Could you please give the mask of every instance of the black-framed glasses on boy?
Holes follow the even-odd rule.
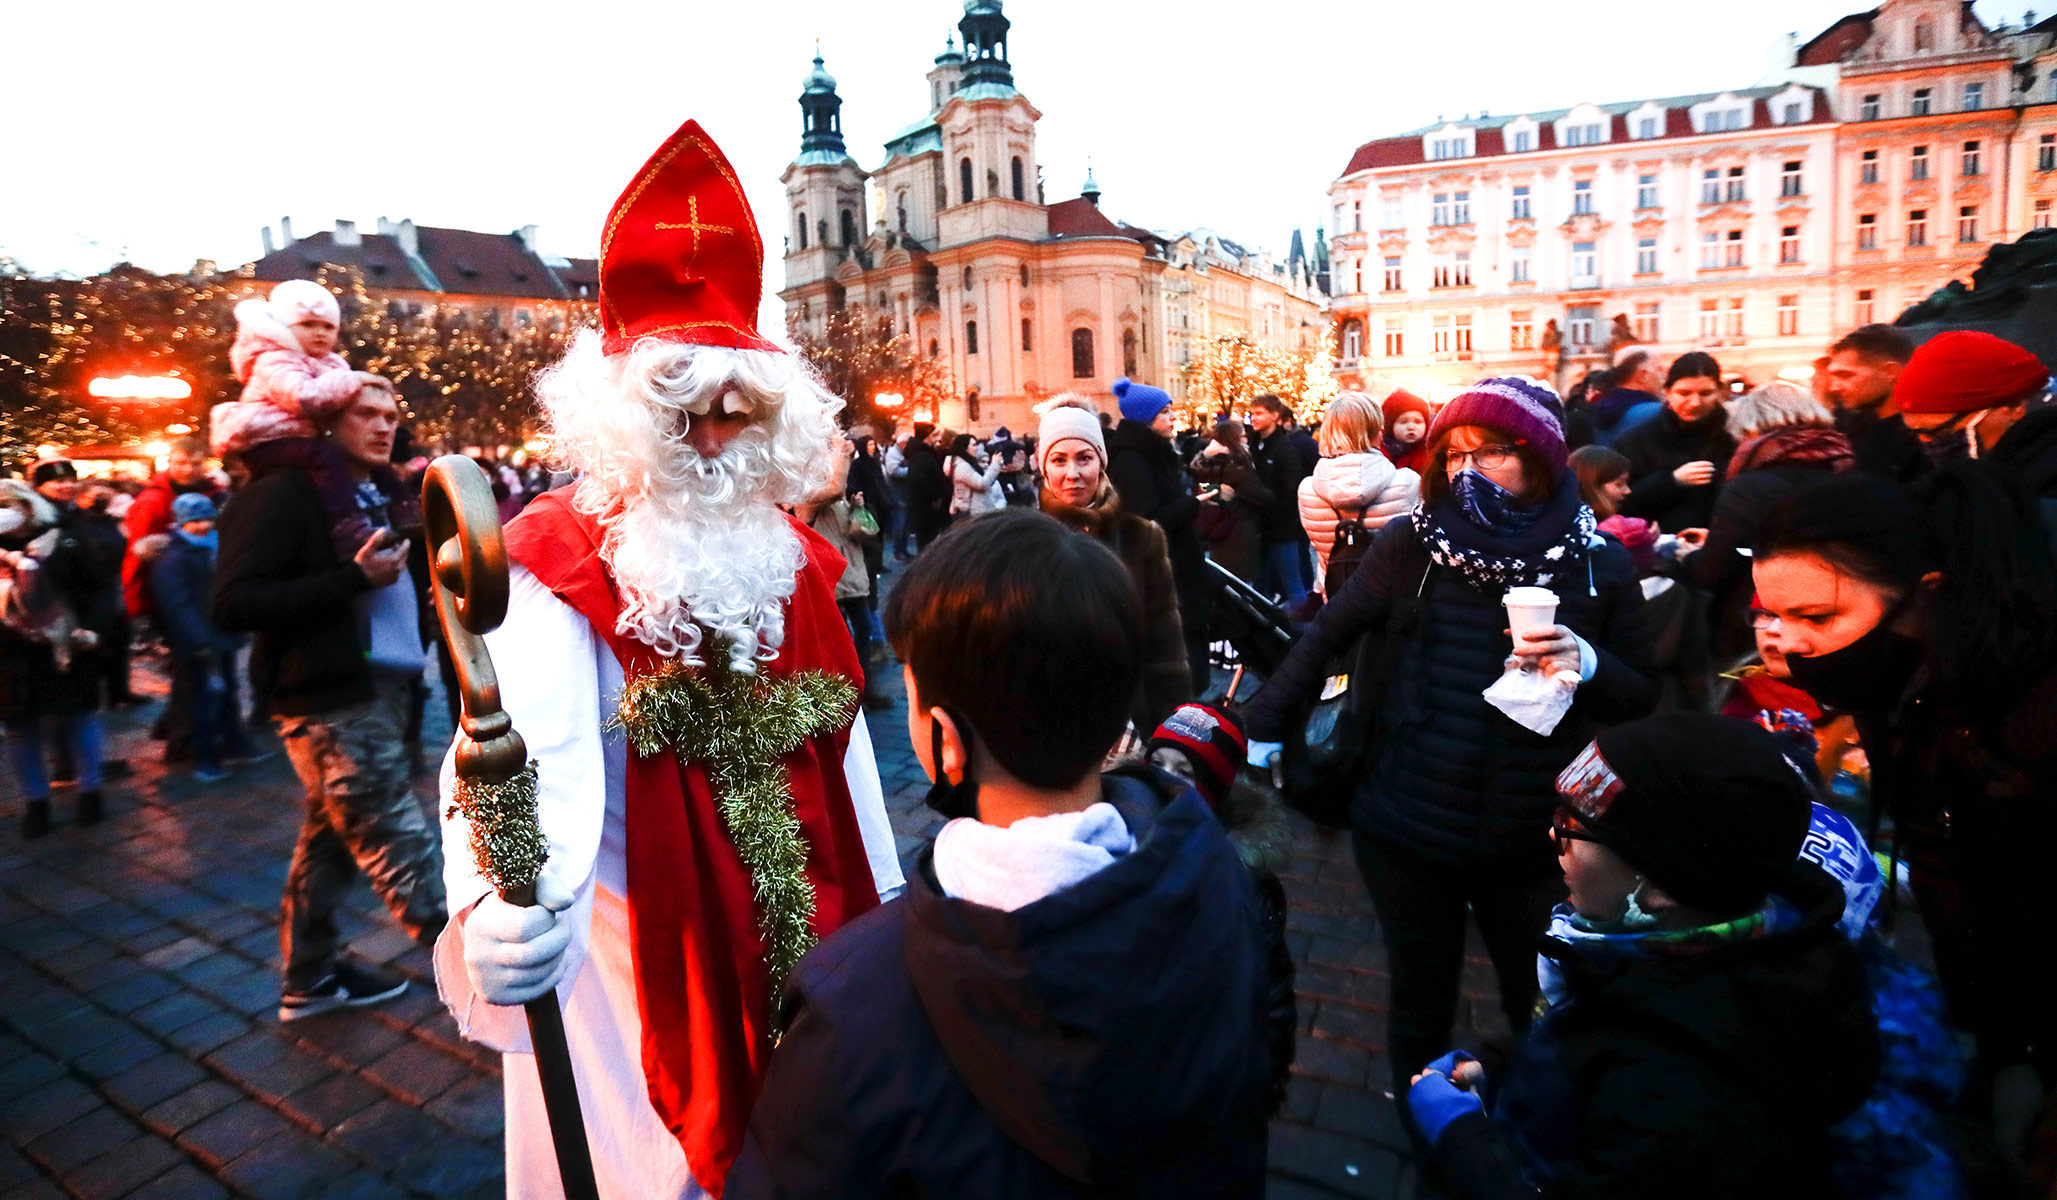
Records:
[[[1599,844],[1600,839],[1579,826],[1577,814],[1568,806],[1560,805],[1553,811],[1551,836],[1557,852],[1560,857],[1567,852],[1567,844],[1572,841],[1585,841]]]
[[[1462,464],[1467,461],[1475,468],[1485,471],[1497,470],[1505,466],[1516,457],[1516,448],[1506,445],[1485,445],[1468,452],[1451,449],[1445,451],[1447,464],[1462,469]]]

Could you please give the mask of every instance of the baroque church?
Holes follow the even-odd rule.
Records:
[[[1078,197],[1047,204],[1034,139],[1042,113],[1015,87],[1001,0],[966,0],[958,31],[928,73],[927,114],[887,140],[883,163],[868,172],[848,155],[840,122],[841,97],[818,52],[803,85],[801,151],[782,176],[787,195],[783,299],[794,332],[818,335],[829,313],[860,306],[947,367],[955,388],[934,419],[945,426],[977,432],[1033,428],[1035,406],[1054,394],[1078,393],[1112,411],[1111,384],[1123,375],[1154,384],[1183,400],[1188,363],[1207,338],[1241,333],[1262,344],[1289,350],[1320,348],[1326,332],[1326,246],[1317,234],[1315,258],[1305,256],[1297,231],[1285,264],[1205,229],[1170,234],[1127,223],[1104,212],[1090,168]]]

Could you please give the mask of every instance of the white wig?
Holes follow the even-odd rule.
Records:
[[[559,465],[581,474],[572,502],[599,522],[604,532],[601,553],[625,599],[617,630],[689,665],[706,665],[700,649],[707,634],[726,644],[731,668],[747,673],[776,656],[784,638],[783,602],[792,595],[803,555],[799,540],[775,505],[799,503],[818,493],[833,475],[835,416],[843,407],[801,359],[781,353],[641,340],[627,354],[607,356],[596,331],[580,332],[564,359],[538,376],[534,386],[551,426],[552,455]],[[755,419],[712,460],[701,457],[686,438],[691,421],[712,412],[748,412]]]

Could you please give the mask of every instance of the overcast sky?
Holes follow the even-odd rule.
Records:
[[[371,5],[137,2],[82,4],[0,1],[9,111],[0,123],[0,250],[38,272],[92,273],[123,257],[158,270],[183,269],[200,257],[231,266],[259,255],[259,228],[289,214],[302,236],[344,218],[368,226],[380,216],[500,232],[537,223],[546,251],[590,256],[607,209],[641,161],[686,117],[698,118],[739,168],[777,258],[784,166],[799,150],[798,90],[818,37],[843,99],[845,136],[860,166],[877,167],[884,138],[926,114],[925,73],[961,14],[961,0],[616,3],[612,0]],[[1360,141],[1480,110],[1505,113],[1749,86],[1765,74],[1768,48],[1788,30],[1807,38],[1855,7],[1850,0],[1724,0],[1719,5],[1592,0],[1576,8],[1502,0],[1152,4],[1102,0],[1007,0],[1016,83],[1041,112],[1038,149],[1051,202],[1075,195],[1090,156],[1109,212],[1136,224],[1177,231],[1203,225],[1283,256],[1293,227],[1311,232],[1325,209],[1324,190]],[[1980,0],[1986,22],[2018,20],[2026,4]],[[767,298],[781,285],[776,263],[768,269]]]

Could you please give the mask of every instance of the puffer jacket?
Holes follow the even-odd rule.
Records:
[[[246,384],[239,400],[218,405],[210,412],[210,444],[217,457],[283,438],[318,436],[318,422],[344,409],[363,385],[345,359],[334,352],[317,358],[304,352],[293,332],[268,314],[262,301],[247,301],[237,306],[238,334],[229,354],[233,373]]]
[[[1420,490],[1420,476],[1413,470],[1396,468],[1385,455],[1375,450],[1319,459],[1312,474],[1302,481],[1297,492],[1300,520],[1318,557],[1317,581],[1325,578],[1327,563],[1340,521],[1346,517],[1356,518],[1370,531],[1382,529],[1390,520],[1412,509]]]
[[[960,456],[946,455],[944,459],[944,471],[953,488],[949,511],[954,516],[975,515],[1005,507],[1005,499],[996,486],[1002,463],[995,457],[982,472]]]
[[[1334,659],[1367,631],[1384,628],[1405,640],[1384,694],[1376,700],[1372,761],[1351,802],[1353,828],[1441,863],[1530,869],[1549,864],[1553,851],[1546,833],[1556,802],[1555,777],[1589,742],[1599,724],[1615,724],[1647,714],[1659,698],[1659,685],[1649,672],[1643,595],[1632,559],[1623,547],[1594,534],[1584,555],[1551,585],[1561,598],[1556,619],[1590,644],[1597,660],[1594,676],[1580,684],[1570,710],[1548,736],[1533,733],[1490,705],[1481,694],[1500,677],[1512,648],[1501,593],[1484,594],[1453,569],[1435,566],[1411,518],[1389,522],[1343,590],[1330,601],[1244,712],[1252,741],[1283,742],[1289,722],[1317,695]],[[1401,608],[1419,615],[1411,621],[1388,621]]]

